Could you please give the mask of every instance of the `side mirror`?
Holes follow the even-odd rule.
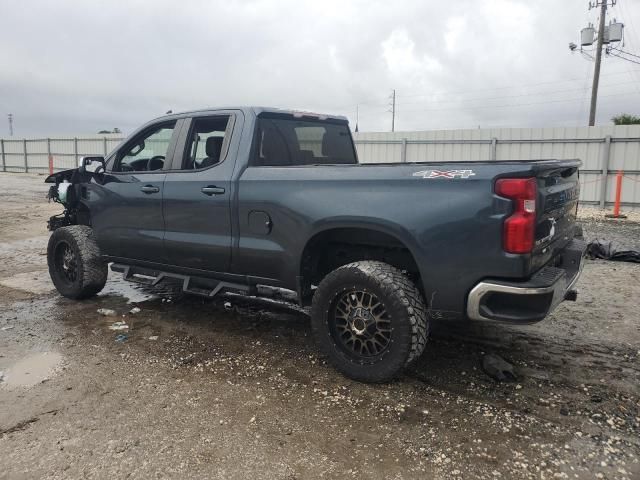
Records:
[[[79,169],[81,173],[99,173],[101,166],[103,173],[106,169],[105,162],[105,158],[102,156],[87,156],[81,158],[80,162]]]

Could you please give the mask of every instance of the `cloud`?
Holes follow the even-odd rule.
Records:
[[[26,0],[1,2],[0,57],[4,60],[0,75],[0,114],[14,113],[16,134],[90,133],[117,126],[125,132],[170,109],[175,111],[210,106],[259,104],[345,114],[353,120],[359,104],[361,131],[389,129],[388,96],[396,88],[398,109],[397,128],[410,130],[483,126],[570,125],[585,124],[592,64],[567,50],[567,45],[593,16],[579,2],[504,0],[442,2],[398,1],[229,0],[147,1],[138,0],[102,2]],[[598,121],[604,123],[622,109],[640,111],[640,93],[631,82],[640,79],[639,67],[608,57],[604,62]],[[640,18],[640,7],[626,0],[625,10],[614,12],[618,19],[628,22],[621,13]]]

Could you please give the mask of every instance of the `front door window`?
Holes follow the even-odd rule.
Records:
[[[139,136],[125,146],[119,154],[114,169],[115,172],[145,172],[158,170],[162,170],[167,156],[169,147],[176,123],[175,121],[157,126]]]

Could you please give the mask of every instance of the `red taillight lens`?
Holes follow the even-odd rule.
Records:
[[[500,179],[495,182],[495,191],[498,195],[511,199],[514,205],[514,212],[504,221],[503,240],[503,247],[506,252],[519,254],[532,252],[534,242],[536,219],[536,209],[537,183],[535,178],[519,179]]]

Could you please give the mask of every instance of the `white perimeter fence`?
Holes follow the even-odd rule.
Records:
[[[541,159],[570,159],[577,158],[581,160],[580,179],[581,186],[580,203],[590,205],[597,205],[603,208],[613,205],[615,198],[617,171],[623,171],[623,178],[621,196],[621,206],[628,210],[640,210],[640,125],[619,126],[559,128],[521,128],[453,130],[385,133],[354,133],[359,159],[362,163],[464,161],[495,161]]]
[[[581,170],[581,203],[605,208],[613,204],[615,196],[615,175],[619,170],[623,171],[621,205],[627,209],[640,210],[640,125],[624,126],[557,128],[482,129],[381,133],[358,133],[354,135],[360,161],[364,163],[403,162],[476,161],[480,160],[493,161],[558,158],[562,159],[579,158],[583,163]],[[75,167],[82,156],[108,154],[124,137],[119,135],[46,138],[0,139],[1,170],[9,172],[49,172],[49,156],[56,171]]]

